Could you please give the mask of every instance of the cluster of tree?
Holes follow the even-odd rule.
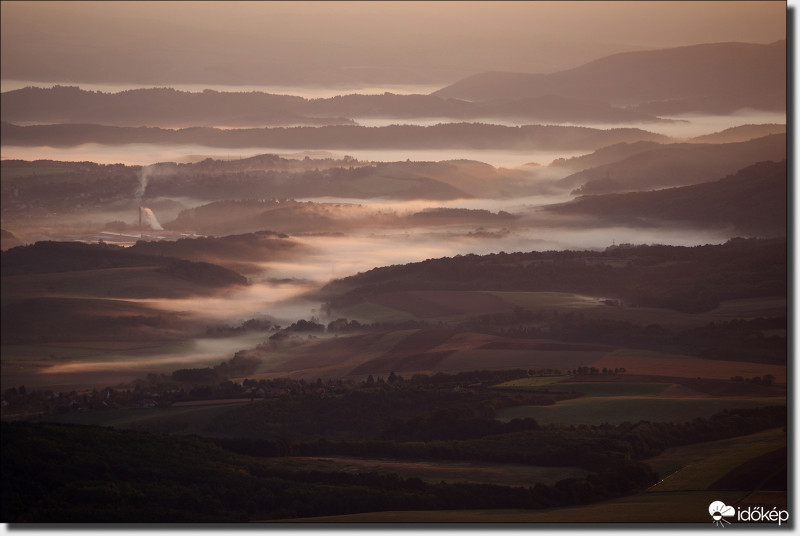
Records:
[[[219,325],[206,328],[206,335],[213,338],[231,337],[250,332],[268,332],[280,329],[280,326],[265,318],[254,318],[242,322],[239,326]]]
[[[786,237],[771,239],[732,239],[724,244],[689,247],[675,246],[639,246],[619,247],[602,251],[559,251],[457,256],[452,258],[432,259],[416,263],[378,268],[330,283],[324,290],[329,296],[328,310],[363,300],[363,296],[398,290],[469,290],[570,292],[618,299],[626,306],[658,307],[688,312],[705,312],[717,307],[721,300],[787,295],[787,260]]]
[[[731,377],[731,381],[738,382],[747,382],[760,385],[772,385],[774,379],[774,375],[770,374],[765,374],[763,377],[757,376],[750,378],[746,378],[739,375]]]
[[[180,369],[173,372],[170,377],[173,381],[185,384],[196,384],[215,385],[228,378],[245,376],[254,373],[260,363],[260,360],[244,355],[238,351],[231,359],[213,367],[209,367],[193,369]]]

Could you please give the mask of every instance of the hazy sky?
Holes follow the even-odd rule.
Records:
[[[5,80],[160,84],[195,83],[240,85],[345,84],[448,84],[473,73],[488,71],[548,72],[576,66],[602,56],[621,51],[725,41],[768,43],[785,38],[786,3],[782,1],[659,1],[541,1],[300,2],[187,2],[32,2],[2,1],[0,76]]]

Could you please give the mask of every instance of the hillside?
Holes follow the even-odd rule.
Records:
[[[639,51],[615,54],[572,69],[549,74],[485,73],[472,76],[433,93],[441,98],[455,98],[475,101],[516,100],[553,94],[572,98],[597,99],[621,106],[643,105],[638,110],[656,115],[692,112],[727,113],[746,107],[768,110],[784,110],[786,100],[786,41],[779,41],[768,45],[741,43],[717,43],[647,51]]]
[[[246,271],[252,264],[252,270],[258,271],[263,262],[290,259],[303,253],[305,249],[301,244],[285,235],[269,231],[259,231],[254,233],[217,237],[182,238],[174,241],[163,240],[155,241],[140,241],[128,248],[132,253],[182,259],[190,261],[215,264],[238,271]]]
[[[661,145],[620,160],[581,171],[564,178],[557,183],[563,188],[577,188],[578,194],[599,194],[616,192],[637,191],[694,184],[735,173],[740,169],[761,161],[781,161],[787,158],[786,134],[774,134],[769,136],[743,142],[715,144],[705,143],[678,143]]]
[[[178,129],[166,129],[154,127],[118,127],[93,124],[64,124],[23,126],[2,122],[0,132],[4,144],[25,146],[48,145],[59,147],[70,147],[86,143],[117,145],[134,143],[195,144],[213,147],[260,147],[302,149],[400,149],[419,148],[430,149],[453,148],[520,150],[547,149],[594,149],[615,143],[641,141],[667,141],[668,137],[633,128],[619,128],[604,130],[584,127],[529,125],[518,127],[465,123],[440,124],[432,126],[394,125],[383,127],[336,126],[311,127],[222,129],[201,127]]]
[[[734,239],[724,244],[693,247],[665,246],[622,246],[604,251],[574,251],[473,255],[428,260],[416,263],[378,268],[330,283],[323,290],[332,309],[363,302],[366,297],[401,291],[481,290],[490,291],[563,292],[615,299],[635,307],[659,307],[688,312],[708,311],[719,305],[720,300],[784,295],[787,287],[786,238],[768,240]]]
[[[591,216],[609,224],[638,225],[651,225],[658,222],[682,222],[688,225],[700,225],[730,229],[732,233],[761,236],[784,236],[787,232],[787,169],[785,160],[781,162],[762,162],[748,167],[717,181],[655,191],[586,196],[565,204],[546,207],[546,212]]]
[[[747,124],[729,128],[722,131],[692,138],[689,141],[693,143],[729,143],[746,141],[774,134],[786,134],[786,124]]]

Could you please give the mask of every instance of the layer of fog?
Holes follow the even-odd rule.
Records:
[[[4,145],[0,150],[3,159],[78,161],[88,161],[105,164],[148,165],[161,162],[194,162],[207,158],[222,160],[234,160],[264,154],[299,155],[284,148],[219,148],[191,145],[135,144],[109,146],[91,143],[73,147],[27,146]],[[592,151],[558,151],[554,150],[540,151],[453,149],[377,149],[373,150],[357,149],[317,151],[313,153],[339,159],[347,155],[362,161],[387,162],[411,160],[416,161],[438,161],[463,159],[480,161],[498,167],[512,168],[531,163],[547,165],[557,158],[569,158],[586,154]],[[309,153],[301,152],[303,156]]]
[[[690,114],[663,116],[662,119],[669,119],[674,121],[644,122],[572,122],[568,121],[560,122],[547,121],[543,122],[512,117],[488,117],[469,121],[510,126],[519,126],[533,124],[541,124],[586,127],[601,129],[628,128],[636,128],[680,139],[684,139],[708,134],[745,124],[786,124],[786,112],[779,112],[744,109],[728,115]],[[462,119],[442,118],[389,118],[372,117],[356,119],[357,124],[368,127],[382,127],[392,125],[408,125],[431,126],[444,123],[464,122]]]
[[[200,338],[188,341],[181,352],[166,350],[151,349],[122,352],[111,352],[103,356],[102,361],[73,361],[51,365],[42,369],[42,374],[55,375],[96,372],[137,371],[140,378],[151,372],[168,373],[181,368],[193,368],[216,365],[231,358],[235,352],[243,348],[253,347],[268,339],[269,333],[249,333],[241,336],[226,338]]]

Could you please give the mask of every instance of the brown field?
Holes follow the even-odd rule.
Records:
[[[469,348],[454,353],[442,360],[433,371],[440,372],[451,372],[486,369],[499,369],[518,368],[529,369],[552,368],[570,368],[580,366],[589,365],[604,356],[604,352],[533,350],[490,350]]]
[[[447,317],[461,315],[476,315],[511,311],[514,306],[490,293],[477,291],[399,291],[381,294],[370,297],[370,301],[377,304],[406,312],[420,318],[428,318]]]
[[[422,329],[335,337],[309,341],[295,347],[281,349],[271,352],[270,363],[259,371],[267,375],[290,375],[296,377],[319,377],[366,376],[370,374],[452,372],[487,369],[526,368],[568,368],[592,364],[609,353],[588,345],[569,345],[547,340],[523,341],[476,333],[463,333],[445,329]]]
[[[624,349],[616,351],[601,358],[590,365],[598,369],[607,368],[611,369],[624,368],[630,373],[642,375],[693,378],[728,379],[737,375],[747,378],[769,374],[773,375],[776,383],[786,383],[786,366],[743,362],[704,359],[685,356],[662,354],[654,352]]]

